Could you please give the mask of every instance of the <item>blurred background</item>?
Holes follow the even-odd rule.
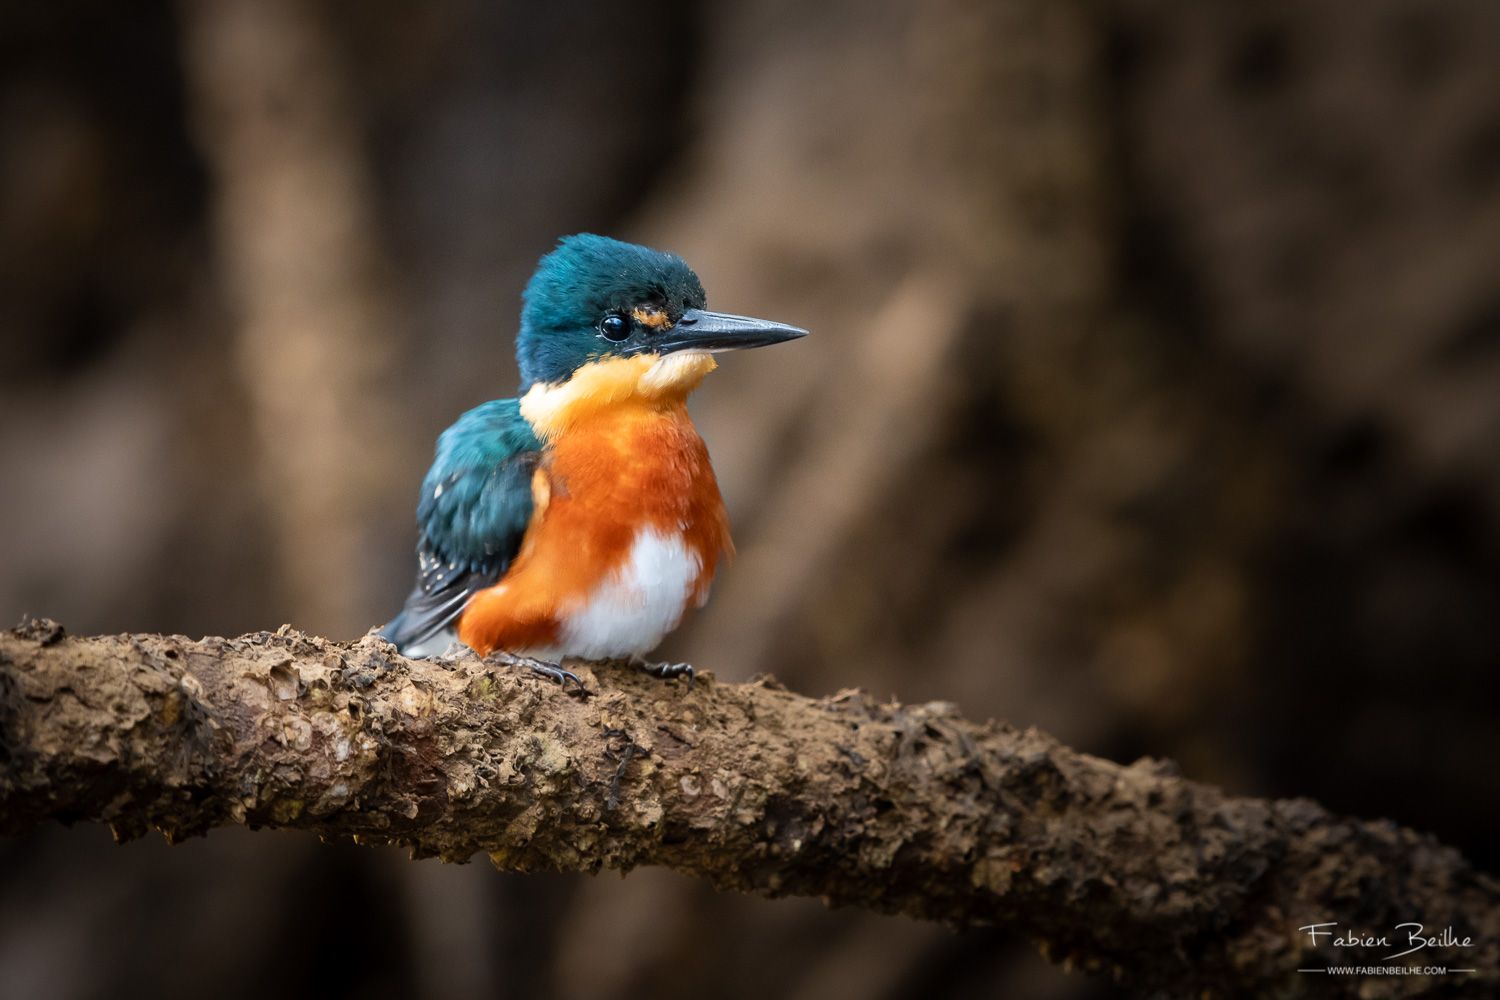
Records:
[[[766,670],[813,696],[851,686],[1045,728],[1072,745],[1122,761],[1151,753],[1239,794],[1313,797],[1337,810],[1429,830],[1492,871],[1500,861],[1500,200],[1500,6],[1491,0],[1225,3],[1067,0],[523,2],[519,0],[191,0],[121,4],[9,0],[0,9],[0,616],[52,615],[76,633],[129,630],[231,635],[286,623],[350,638],[393,615],[412,580],[416,491],[437,433],[461,411],[516,388],[512,343],[521,284],[559,234],[593,230],[680,252],[700,271],[713,306],[811,327],[806,342],[729,359],[692,404],[719,471],[741,550],[710,603],[662,652],[737,681]],[[1110,997],[1113,988],[1051,967],[1014,936],[728,895],[660,870],[605,877],[517,876],[287,835],[228,830],[171,850],[155,839],[115,848],[102,828],[55,829],[0,843],[0,995],[51,998],[303,995],[381,997]]]

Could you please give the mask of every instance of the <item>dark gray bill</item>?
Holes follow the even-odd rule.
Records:
[[[761,347],[805,337],[808,330],[761,319],[689,308],[673,327],[649,341],[649,350],[659,353],[687,350],[714,352]]]

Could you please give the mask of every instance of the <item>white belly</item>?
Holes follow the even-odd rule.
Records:
[[[617,571],[592,591],[580,605],[562,616],[558,648],[533,653],[551,661],[566,655],[590,660],[642,655],[655,648],[680,621],[703,568],[699,556],[688,548],[680,534],[644,529],[637,535],[627,556]]]

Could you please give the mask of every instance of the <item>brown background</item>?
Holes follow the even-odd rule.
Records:
[[[435,434],[463,409],[515,388],[512,337],[521,283],[558,234],[592,229],[678,251],[698,268],[714,306],[810,326],[808,341],[727,360],[693,403],[717,464],[742,551],[708,607],[662,651],[737,680],[768,669],[807,694],[854,686],[1039,726],[1098,754],[1173,756],[1189,775],[1253,795],[1298,795],[1435,832],[1493,871],[1500,860],[1500,284],[1500,7],[1489,0],[1230,3],[1037,0],[643,2],[185,0],[179,4],[8,3],[0,16],[0,620],[45,613],[77,632],[144,630],[232,634],[282,623],[352,637],[392,614],[411,581],[415,492]],[[224,832],[173,850],[154,840],[115,849],[101,829],[53,830],[0,844],[0,994],[10,996],[1106,997],[1111,988],[1049,968],[1023,941],[787,902],[738,899],[656,870],[596,879],[506,875],[285,835]]]

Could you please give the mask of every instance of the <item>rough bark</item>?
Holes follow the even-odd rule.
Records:
[[[0,832],[15,834],[46,820],[107,822],[124,839],[158,828],[172,841],[227,824],[312,830],[325,837],[410,846],[414,856],[463,861],[483,851],[502,869],[584,871],[658,864],[708,879],[717,887],[771,896],[798,895],[953,924],[996,923],[1028,935],[1053,959],[1175,995],[1488,995],[1500,980],[1500,883],[1434,840],[1388,822],[1341,819],[1309,801],[1238,798],[1179,777],[1170,764],[1144,759],[1126,767],[1077,752],[1036,731],[963,720],[950,704],[878,704],[855,690],[814,701],[765,680],[749,684],[660,682],[630,670],[581,667],[587,698],[489,661],[407,661],[375,637],[344,644],[285,630],[230,639],[140,635],[67,638],[54,622],[33,622],[0,635]],[[1412,919],[1474,938],[1473,947],[1444,953],[1446,964],[1478,971],[1445,977],[1342,978],[1294,971],[1330,962],[1297,927],[1323,921],[1380,933]]]

